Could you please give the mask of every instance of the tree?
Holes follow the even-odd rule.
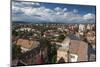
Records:
[[[21,50],[20,46],[13,44],[12,47],[12,59],[15,59],[20,57],[21,55]]]
[[[63,41],[65,37],[64,35],[59,35],[58,40]]]
[[[49,63],[56,63],[56,59],[57,51],[56,44],[52,44],[50,45],[49,46],[48,55],[49,59]]]
[[[44,38],[42,38],[41,40],[40,38],[40,43],[42,47],[44,46],[48,48],[48,62],[46,63],[56,63],[56,59],[57,51],[56,44],[51,44],[50,41]]]

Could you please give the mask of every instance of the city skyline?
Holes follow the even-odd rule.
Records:
[[[96,7],[91,5],[92,6],[86,5],[81,5],[67,4],[51,3],[35,2],[27,2],[13,1],[12,4],[12,21],[18,21],[38,23],[47,22],[63,23],[95,23],[96,9]]]

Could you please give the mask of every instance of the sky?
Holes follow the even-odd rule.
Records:
[[[67,4],[52,3],[36,2],[26,2],[22,1],[24,2],[17,1],[13,1],[12,4],[12,15],[11,13],[12,17],[12,21],[18,21],[31,22],[36,23],[40,22],[39,23],[45,22],[49,23],[47,22],[51,23],[49,22],[62,23],[95,23],[95,18],[96,14],[95,10],[96,12],[96,8],[95,6],[83,5]]]

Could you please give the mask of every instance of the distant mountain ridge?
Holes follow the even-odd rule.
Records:
[[[12,23],[16,23],[25,24],[96,24],[94,23],[88,23],[90,22],[84,23],[85,22],[81,23],[77,23],[65,22],[67,23],[63,22],[31,22],[19,21],[12,21]]]

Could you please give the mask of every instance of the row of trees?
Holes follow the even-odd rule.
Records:
[[[56,63],[56,61],[57,49],[55,44],[51,44],[50,41],[45,38],[42,38],[40,41],[40,43],[43,44],[43,45],[40,46],[44,47],[42,46],[45,45],[46,48],[47,46],[48,50],[48,61],[45,63]]]

